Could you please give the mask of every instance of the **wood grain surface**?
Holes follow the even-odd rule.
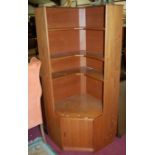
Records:
[[[64,150],[75,150],[96,151],[112,142],[116,134],[117,124],[118,105],[121,53],[122,23],[123,7],[114,5],[106,5],[102,6],[77,8],[55,8],[45,7],[36,9],[36,21],[39,56],[42,62],[41,75],[42,80],[43,96],[48,132],[52,140]]]

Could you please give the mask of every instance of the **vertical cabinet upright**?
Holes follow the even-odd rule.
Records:
[[[120,70],[121,47],[122,25],[122,6],[108,5],[104,5],[106,6],[74,8],[62,8],[42,7],[36,9],[36,24],[39,54],[42,63],[41,72],[44,106],[48,133],[52,140],[64,150],[79,150],[94,151],[99,149],[110,143],[114,138],[116,133],[117,123],[118,102]]]

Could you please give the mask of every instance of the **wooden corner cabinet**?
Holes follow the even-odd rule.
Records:
[[[116,134],[117,128],[118,102],[119,90],[120,72],[122,33],[122,20],[123,10],[122,6],[108,5],[103,6],[75,8],[45,7],[37,8],[35,12],[36,14],[36,24],[39,54],[42,63],[41,72],[44,106],[48,133],[53,141],[64,150],[78,150],[95,151],[112,142]]]

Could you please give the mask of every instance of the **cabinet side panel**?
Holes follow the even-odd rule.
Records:
[[[106,135],[110,136],[109,137],[109,140],[115,136],[117,127],[118,109],[119,86],[120,80],[120,73],[121,53],[122,33],[122,19],[123,11],[122,6],[108,5],[106,7],[106,25],[105,44],[105,53],[104,82],[104,108],[103,106],[105,122],[106,131],[105,129]]]
[[[58,131],[59,127],[58,123],[56,123],[56,119],[54,119],[54,105],[53,86],[53,82],[51,78],[51,73],[50,54],[49,49],[48,34],[47,29],[46,12],[46,8],[37,8],[35,11],[36,24],[37,36],[38,45],[39,53],[39,57],[41,61],[42,65],[41,66],[41,78],[42,86],[43,100],[45,112],[46,121],[47,125],[47,129],[49,134],[53,141],[55,141],[60,147],[61,145],[60,132],[55,133]],[[55,135],[57,136],[54,136]]]
[[[45,101],[44,101],[46,113],[47,113],[47,117],[50,117],[51,112],[53,115],[53,110],[54,110],[52,105],[54,104],[54,100],[52,92],[52,87],[51,72],[50,57],[48,41],[47,28],[46,17],[45,8],[38,8],[35,10],[36,18],[36,23],[37,37],[39,52],[39,57],[41,61],[41,77],[42,83],[43,97]]]

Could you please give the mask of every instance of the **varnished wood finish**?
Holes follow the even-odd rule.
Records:
[[[75,30],[89,30],[102,31],[106,29],[104,28],[100,27],[102,28],[98,27],[100,28],[94,27],[89,27],[83,26],[85,27],[80,26],[78,27],[74,27],[64,28],[66,27],[62,28],[48,28],[48,31],[62,31]]]
[[[92,151],[93,149],[93,145],[92,141],[93,135],[92,126],[93,128],[92,120],[86,119],[88,118],[83,119],[75,118],[67,118],[63,117],[61,120],[61,132],[63,144],[65,150],[71,149],[82,150]]]
[[[100,149],[105,146],[105,137],[106,135],[104,129],[105,131],[103,119],[103,115],[98,117],[93,121],[93,135],[95,135],[93,139],[94,150],[96,150]]]
[[[47,10],[47,17],[48,27],[50,28],[54,28],[69,27],[77,27],[79,26],[79,22],[78,17],[79,19],[78,9],[76,8],[70,8],[72,9],[68,8],[70,9],[66,8],[52,8],[52,9],[50,8],[45,9]]]
[[[86,39],[87,37],[86,42],[86,50],[91,52],[95,52],[93,53],[97,52],[97,53],[99,52],[103,54],[104,44],[104,31],[87,30],[86,33]]]
[[[57,53],[61,53],[66,52],[64,53],[68,52],[67,53],[75,51],[80,51],[79,42],[79,30],[69,30],[67,31],[49,31],[49,45],[50,47],[51,55]]]
[[[36,16],[37,32],[40,58],[42,62],[42,68],[41,72],[43,92],[45,110],[48,132],[53,141],[65,150],[75,150],[96,151],[110,143],[115,138],[117,123],[118,101],[119,89],[120,67],[121,44],[122,30],[122,6],[106,5],[106,6],[82,8],[36,8]]]
[[[95,118],[100,115],[102,114],[102,104],[101,100],[96,98],[91,95],[86,94],[84,95],[79,94],[77,95],[71,96],[59,101],[55,103],[56,107],[56,112],[60,114],[62,116],[72,117],[83,118]]]
[[[53,88],[55,101],[58,101],[66,98],[67,97],[71,96],[75,94],[80,94],[81,89],[80,80],[80,75],[69,75],[71,76],[64,77],[53,79]]]
[[[103,94],[102,82],[89,77],[86,77],[86,87],[87,93],[101,100],[102,100]]]
[[[92,28],[90,27],[97,28],[104,28],[105,22],[105,17],[104,19],[105,15],[105,6],[101,7],[90,7],[86,8],[86,26]]]
[[[69,57],[65,59],[61,59],[51,60],[52,73],[53,72],[58,72],[70,69],[79,68],[80,66],[80,57],[76,56],[72,57]]]
[[[106,28],[105,35],[105,43],[104,74],[104,85],[103,106],[103,116],[100,117],[94,120],[94,129],[95,129],[97,133],[100,133],[102,132],[102,136],[101,134],[97,134],[94,137],[94,144],[95,150],[97,150],[112,142],[116,134],[117,125],[118,111],[118,106],[119,86],[120,71],[121,45],[122,25],[122,6],[106,5],[106,25],[105,30]]]
[[[104,102],[104,118],[106,118],[105,123],[105,134],[110,137],[109,138],[109,139],[113,139],[116,134],[117,125],[118,111],[118,105],[120,76],[120,71],[121,53],[121,49],[122,39],[121,41],[122,35],[122,6],[107,5],[106,8],[106,30],[105,39],[106,37],[105,44],[105,55],[104,82],[104,94],[103,98]]]
[[[102,61],[99,61],[95,59],[91,58],[87,58],[86,61],[87,68],[88,67],[92,68],[102,73],[103,71],[104,66]]]
[[[90,58],[92,58],[100,61],[104,61],[103,53],[99,52],[95,52],[85,51],[74,51],[72,52],[61,52],[57,53],[59,52],[52,53],[51,58],[53,59],[51,60],[58,59],[64,59],[68,57],[77,56],[85,57]]]
[[[41,79],[43,94],[44,106],[45,110],[45,114],[46,120],[51,120],[49,119],[53,118],[53,124],[51,124],[51,121],[47,121],[47,126],[48,132],[55,142],[60,146],[61,146],[61,142],[59,128],[59,124],[58,124],[56,119],[54,116],[54,103],[53,86],[53,82],[51,78],[51,69],[50,58],[49,41],[47,28],[46,9],[47,8],[38,8],[35,10],[36,18],[36,23],[37,37],[39,52],[39,56],[42,63],[41,68]],[[52,127],[52,131],[51,129]]]
[[[91,52],[87,51],[86,54],[87,59],[88,58],[92,58],[96,60],[103,61],[104,61],[104,59],[103,52]]]
[[[67,76],[74,75],[86,75],[86,76],[98,81],[104,81],[103,74],[103,73],[97,71],[92,68],[84,67],[78,67],[80,68],[75,68],[62,71],[53,73],[52,74],[53,79],[60,78]]]

